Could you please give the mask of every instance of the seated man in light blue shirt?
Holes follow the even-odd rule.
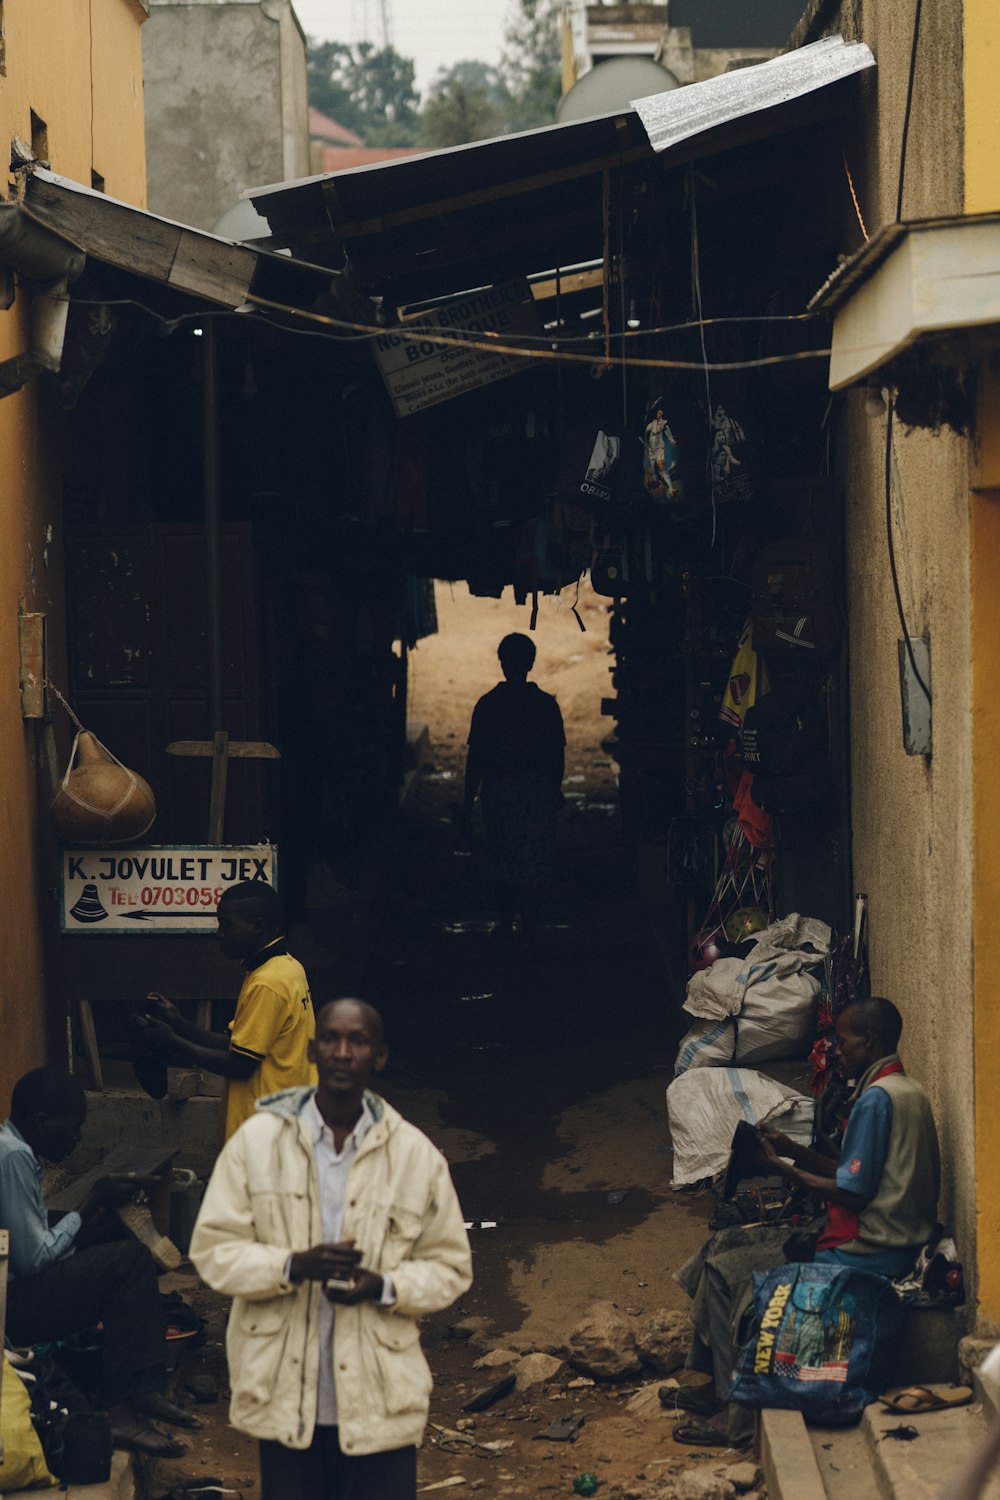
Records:
[[[63,1339],[103,1323],[103,1381],[96,1399],[109,1409],[115,1445],[157,1456],[180,1456],[185,1447],[151,1425],[150,1416],[181,1426],[197,1425],[196,1420],[165,1398],[166,1346],[155,1263],[145,1247],[129,1238],[96,1244],[105,1210],[132,1195],[135,1186],[110,1177],[99,1180],[78,1212],[67,1213],[50,1229],[41,1191],[43,1160],[55,1164],[66,1159],[78,1143],[86,1114],[86,1097],[79,1080],[56,1069],[38,1068],[24,1075],[13,1088],[10,1118],[0,1125],[0,1225],[10,1232],[6,1333],[15,1346]]]

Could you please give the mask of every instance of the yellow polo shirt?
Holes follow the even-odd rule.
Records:
[[[295,1086],[316,1086],[317,1074],[307,1055],[308,1042],[315,1034],[315,1019],[306,973],[300,962],[288,953],[281,952],[265,960],[247,974],[237,999],[235,1014],[230,1027],[230,1050],[253,1059],[258,1065],[247,1080],[227,1079],[224,1110],[224,1137],[226,1141],[254,1112],[256,1099]]]

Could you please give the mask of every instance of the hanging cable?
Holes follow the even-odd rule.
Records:
[[[702,292],[700,273],[700,249],[698,231],[696,182],[694,166],[689,168],[689,190],[691,210],[691,269],[695,306],[698,323],[706,392],[706,411],[709,437],[707,466],[711,500],[712,522],[711,545],[715,545],[717,526],[717,512],[712,455],[713,412],[703,314]]]
[[[889,563],[897,611],[910,664],[915,678],[930,704],[931,693],[918,668],[906,619],[899,582],[895,554],[892,519],[892,440],[894,421],[894,401],[890,393],[887,409],[885,464],[885,486],[886,528]]]
[[[916,0],[910,57],[906,99],[902,132],[895,221],[901,223],[904,191],[905,171],[909,129],[915,81],[915,75],[922,6],[923,0]]]

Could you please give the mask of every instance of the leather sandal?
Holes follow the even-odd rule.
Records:
[[[188,1451],[185,1445],[136,1416],[131,1420],[112,1422],[112,1441],[115,1448],[158,1458],[173,1458],[182,1456]]]
[[[197,1417],[159,1392],[153,1392],[133,1399],[132,1404],[143,1417],[167,1424],[175,1427],[192,1430],[200,1429],[203,1424]]]

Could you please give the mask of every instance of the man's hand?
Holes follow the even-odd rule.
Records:
[[[182,1019],[181,1013],[176,1005],[160,992],[153,991],[148,993],[146,997],[147,1004],[146,1013],[150,1019],[163,1023],[175,1030]]]
[[[166,1021],[147,1016],[143,1035],[147,1042],[153,1043],[154,1049],[165,1050],[175,1047],[180,1040],[172,1028]]]
[[[332,1303],[346,1305],[354,1305],[367,1301],[382,1301],[384,1282],[382,1275],[359,1269],[355,1274],[353,1286],[349,1291],[331,1287],[324,1287],[326,1298]]]
[[[109,1175],[99,1179],[91,1189],[79,1210],[82,1219],[86,1220],[93,1217],[101,1211],[122,1205],[134,1197],[141,1184],[136,1178]]]
[[[289,1270],[290,1279],[296,1283],[306,1280],[325,1282],[331,1280],[356,1281],[361,1259],[361,1252],[355,1249],[353,1239],[337,1243],[324,1243],[302,1252],[296,1252],[291,1256]]]
[[[762,1147],[766,1153],[766,1148],[769,1144],[774,1147],[778,1155],[789,1155],[792,1143],[786,1135],[769,1125],[764,1124],[758,1127],[758,1132]]]

